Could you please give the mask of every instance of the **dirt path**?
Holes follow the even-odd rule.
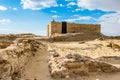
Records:
[[[22,79],[20,80],[52,80],[49,73],[47,59],[48,61],[48,57],[49,55],[47,51],[47,48],[42,48],[44,49],[39,49],[36,54],[35,57],[34,57],[29,60],[31,61],[27,63],[29,64],[27,64],[24,72],[22,76]]]

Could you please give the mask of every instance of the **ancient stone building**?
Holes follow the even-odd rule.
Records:
[[[101,32],[101,28],[100,24],[78,24],[74,23],[60,22],[52,21],[49,25],[48,23],[47,32],[47,36],[49,36],[49,37],[55,34],[56,33],[60,34],[71,33],[82,33],[82,32],[86,33],[90,32],[95,33],[100,33]]]

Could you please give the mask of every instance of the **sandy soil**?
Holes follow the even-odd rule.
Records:
[[[47,48],[46,47],[42,49],[39,49],[34,57],[32,57],[26,66],[25,70],[22,76],[22,79],[20,80],[52,80],[49,73],[47,59],[48,61],[48,57],[49,55],[47,51]]]
[[[120,45],[120,40],[107,40],[103,41],[96,40],[92,41],[89,41],[82,43],[80,41],[74,42],[63,42],[53,43],[52,42],[51,47],[54,48],[64,56],[66,54],[72,53],[73,55],[75,53],[87,56],[93,57],[94,58],[104,56],[120,56],[120,50],[118,49],[114,49],[110,47],[107,47],[107,44],[108,46],[111,42],[116,44],[119,45]]]
[[[79,42],[59,42],[51,43],[50,46],[51,48],[56,50],[59,54],[60,52],[60,56],[64,56],[70,53],[73,54],[75,53],[76,55],[76,53],[81,55],[88,56],[94,58],[96,58],[104,56],[115,56],[120,57],[120,50],[116,48],[112,48],[107,46],[111,43],[111,42],[115,44],[120,45],[120,40],[107,40],[103,41],[95,40],[96,41],[81,42],[77,41]],[[72,78],[64,79],[58,79],[61,80],[120,80],[120,72],[106,73],[100,73],[97,72],[93,73],[89,73],[89,76],[76,76]],[[116,65],[120,65],[120,59],[110,59],[106,61]]]
[[[116,56],[120,56],[120,51],[118,50],[114,50],[108,47],[105,46],[110,42],[112,41],[89,41],[91,42],[86,42],[82,44],[78,42],[61,42],[49,44],[53,47],[51,48],[56,48],[61,54],[62,55],[69,53],[78,53],[84,55],[90,56],[90,57],[107,56],[111,56],[109,55]],[[25,71],[23,72],[21,80],[55,80],[51,78],[48,68],[48,63],[47,61],[50,56],[50,55],[47,50],[47,47],[40,49],[37,51],[35,56],[31,58],[25,68]],[[54,79],[57,80],[120,80],[120,73],[90,73],[90,75],[88,76],[78,76],[73,78],[63,79]],[[116,62],[118,64],[120,64],[120,59],[116,60],[115,59],[113,63]],[[118,45],[120,42],[119,40],[115,40],[117,41],[113,41],[116,42]],[[102,44],[102,46],[98,46],[100,45]],[[96,46],[97,44],[97,48]]]
[[[102,41],[100,40],[82,41],[77,41],[59,42],[55,42],[51,43],[47,42],[48,40],[49,39],[45,37],[41,37],[39,36],[33,37],[36,36],[31,34],[29,35],[20,35],[14,36],[16,35],[11,35],[11,37],[6,36],[4,35],[0,35],[1,40],[0,41],[0,51],[2,54],[2,50],[6,48],[7,49],[12,49],[16,46],[9,46],[14,43],[17,42],[17,36],[23,38],[32,38],[34,41],[34,39],[38,41],[46,41],[47,43],[46,46],[41,48],[41,44],[37,52],[36,51],[35,56],[32,56],[29,60],[27,64],[25,66],[25,70],[23,72],[20,80],[120,80],[120,72],[105,73],[101,72],[97,72],[89,73],[89,75],[81,76],[75,75],[72,77],[68,77],[64,79],[58,78],[60,79],[55,79],[51,78],[49,71],[48,64],[48,60],[51,56],[48,51],[48,48],[55,49],[59,54],[60,52],[60,56],[64,56],[68,54],[78,54],[91,57],[94,58],[103,57],[101,56],[109,57],[107,56],[112,56],[119,57],[116,59],[110,59],[105,61],[115,65],[120,65],[120,40],[115,39],[103,40]],[[110,47],[110,43],[114,43],[114,44],[119,46],[115,47],[117,46]],[[18,80],[18,78],[13,79],[16,80]],[[10,80],[12,79],[8,79],[6,80]],[[2,58],[6,58],[6,55],[5,57]],[[13,39],[10,38],[12,37]],[[0,80],[2,80],[1,78]],[[16,59],[15,60],[16,62]]]

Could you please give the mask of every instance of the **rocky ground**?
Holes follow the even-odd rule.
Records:
[[[20,34],[12,35],[14,34],[10,34],[8,35],[0,35],[0,80],[118,80],[120,79],[119,74],[120,76],[120,41],[119,37],[115,38],[109,38],[105,39],[101,38],[97,39],[84,41],[85,40],[70,41],[70,40],[59,42],[55,42],[52,40],[48,38],[39,36],[32,34]]]
[[[112,41],[111,39],[103,40],[102,41],[97,39],[96,40],[90,41],[79,41],[73,42],[75,41],[67,42],[55,42],[50,44],[49,49],[49,53],[52,55],[50,59],[49,64],[50,72],[53,78],[61,78],[61,79],[62,80],[62,78],[65,78],[68,80],[119,80],[120,70],[120,40],[113,39]],[[108,77],[105,76],[110,75],[112,76],[112,78]]]

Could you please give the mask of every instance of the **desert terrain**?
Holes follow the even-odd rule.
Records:
[[[120,80],[120,37],[103,37],[87,39],[87,40],[79,38],[76,36],[74,36],[78,38],[77,39],[67,40],[71,38],[67,38],[64,35],[64,39],[61,37],[52,38],[44,37],[32,34],[11,34],[7,35],[0,35],[0,80]],[[73,34],[72,37],[74,37]]]

